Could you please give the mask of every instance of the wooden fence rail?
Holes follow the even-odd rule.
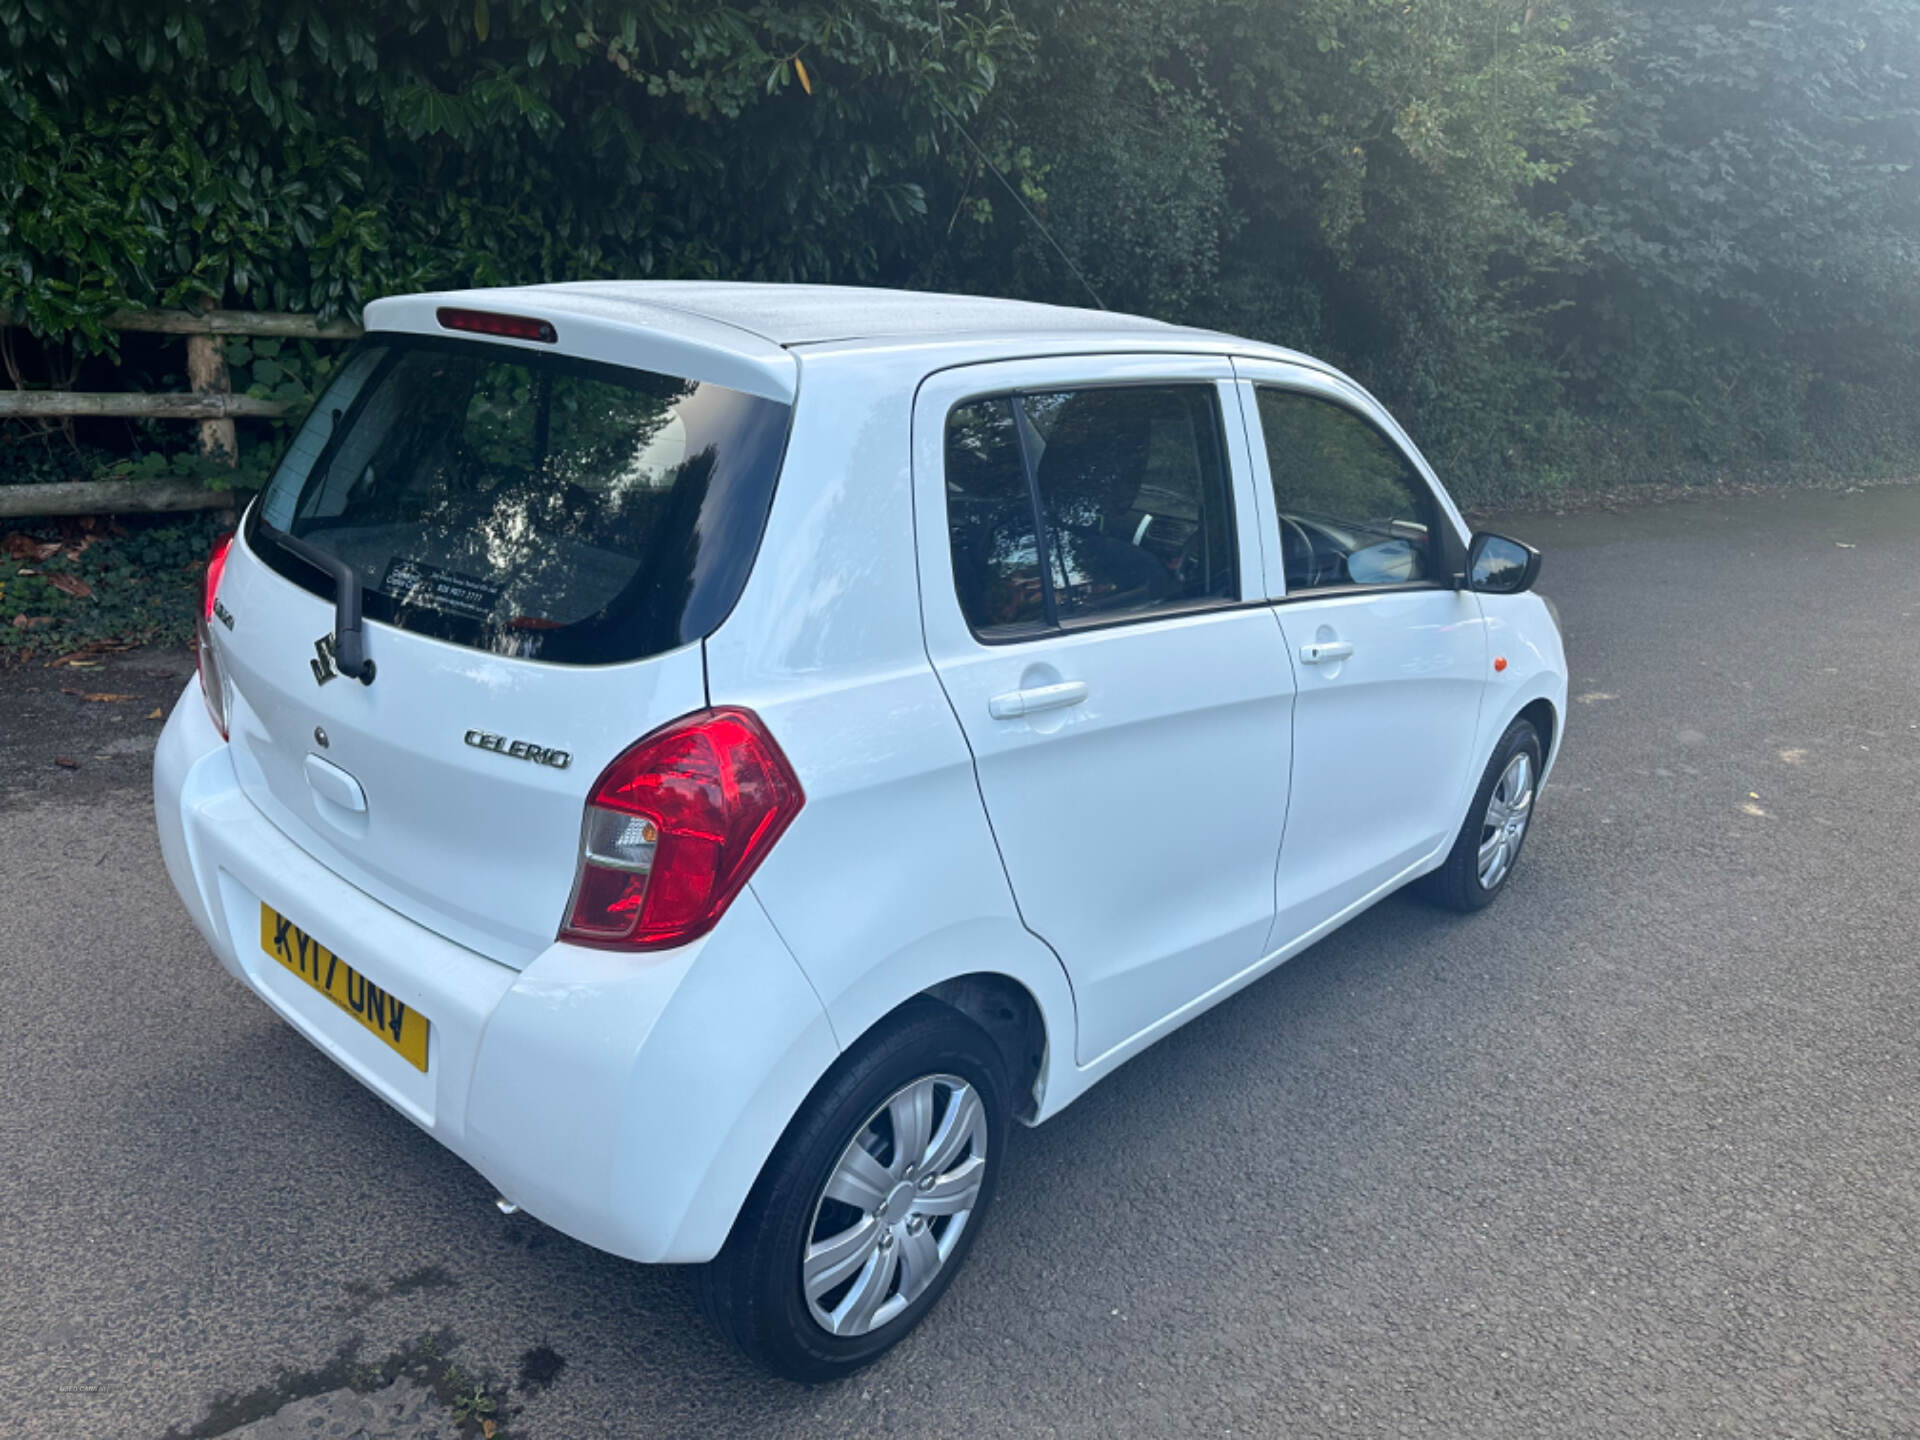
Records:
[[[232,508],[236,502],[233,492],[212,490],[197,482],[107,479],[89,481],[0,485],[0,520],[72,515],[107,515],[180,512]]]
[[[311,315],[278,312],[150,310],[124,309],[110,313],[106,321],[107,328],[127,332],[338,340],[360,338],[361,328],[343,319],[320,323]],[[25,323],[18,317],[0,310],[0,325],[16,326]]]
[[[290,408],[283,402],[217,391],[205,394],[87,393],[66,391],[0,391],[0,419],[97,417],[120,418],[160,418],[217,420],[241,417],[278,418]]]
[[[286,403],[233,394],[219,337],[285,338],[335,341],[359,338],[362,329],[344,320],[320,322],[310,315],[287,313],[126,309],[109,315],[107,327],[123,332],[172,334],[186,336],[189,394],[90,393],[50,390],[0,392],[0,419],[70,419],[84,417],[180,419],[199,420],[201,453],[231,465],[237,463],[236,418],[279,418],[289,410]],[[223,508],[233,503],[231,494],[192,485],[113,481],[85,481],[60,484],[0,485],[0,518]],[[0,310],[0,327],[22,323],[18,317]]]

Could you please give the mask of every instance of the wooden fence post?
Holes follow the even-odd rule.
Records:
[[[289,403],[233,393],[222,346],[226,336],[271,337],[307,340],[353,340],[361,336],[361,328],[342,318],[320,322],[310,315],[270,312],[232,312],[203,308],[195,311],[122,309],[106,317],[107,327],[121,331],[185,336],[192,393],[84,393],[61,390],[0,390],[0,426],[13,419],[61,417],[112,417],[198,420],[202,454],[237,466],[236,417],[277,419],[289,413]],[[233,507],[233,492],[210,490],[197,483],[176,484],[123,480],[90,480],[73,482],[0,485],[0,520],[44,516],[179,511]],[[0,308],[0,327],[24,325],[23,318]]]
[[[188,335],[186,342],[188,379],[193,392],[198,395],[230,394],[230,379],[224,355],[224,341],[210,332]],[[200,424],[200,449],[203,456],[231,467],[237,466],[237,430],[232,418],[204,419]]]

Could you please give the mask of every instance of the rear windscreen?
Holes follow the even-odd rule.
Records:
[[[369,338],[351,355],[287,451],[248,523],[248,544],[275,571],[331,600],[332,578],[274,542],[287,532],[348,562],[360,579],[367,618],[500,654],[573,664],[606,664],[642,658],[706,637],[723,620],[740,593],[757,548],[785,444],[790,406],[716,385],[481,342],[384,336]]]

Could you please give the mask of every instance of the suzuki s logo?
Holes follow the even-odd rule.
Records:
[[[338,677],[339,672],[335,666],[334,637],[328,634],[315,641],[314,648],[317,657],[309,662],[316,683],[323,686],[330,681]]]

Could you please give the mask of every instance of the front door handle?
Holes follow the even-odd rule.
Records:
[[[990,714],[997,719],[1012,719],[1079,704],[1088,699],[1089,687],[1085,682],[1068,681],[1043,686],[1017,690],[993,697],[989,701]]]
[[[1354,647],[1351,643],[1342,641],[1306,643],[1300,647],[1300,656],[1303,663],[1313,665],[1345,660],[1353,655]]]

